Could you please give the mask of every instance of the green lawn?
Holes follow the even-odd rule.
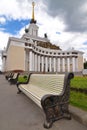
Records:
[[[82,109],[87,111],[87,94],[82,93],[73,91],[71,91],[70,96],[70,104],[71,104]],[[83,88],[87,89],[87,77],[79,76],[77,77],[76,75],[71,81],[71,87],[78,88]]]
[[[86,88],[87,90],[87,75],[86,77],[80,76],[77,77],[76,75],[71,81],[71,87],[80,88]]]
[[[71,91],[70,96],[70,104],[72,105],[80,108],[87,111],[87,95],[82,93]]]

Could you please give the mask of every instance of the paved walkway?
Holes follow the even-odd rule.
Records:
[[[45,128],[43,128],[44,117],[44,113],[43,112],[39,107],[23,94],[22,93],[18,95],[17,93],[17,89],[15,85],[10,85],[8,81],[7,81],[3,75],[0,75],[0,130],[45,130]],[[69,121],[70,120],[62,119],[55,122],[50,130],[82,130],[87,130],[87,127],[85,126],[73,119]]]

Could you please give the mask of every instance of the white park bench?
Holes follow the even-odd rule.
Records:
[[[50,128],[52,126],[53,122],[61,118],[66,117],[67,119],[71,119],[71,116],[68,108],[69,104],[70,88],[70,81],[74,76],[74,74],[72,73],[67,73],[65,74],[30,74],[28,79],[27,83],[17,83],[18,93],[22,92],[26,95],[32,100],[41,108],[43,109],[46,116],[46,121],[44,123],[44,127],[46,128]]]

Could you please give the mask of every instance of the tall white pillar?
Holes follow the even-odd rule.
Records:
[[[60,58],[58,58],[58,60],[57,65],[58,63],[57,68],[59,69],[57,69],[59,73],[60,71]]]
[[[54,72],[56,72],[56,58],[53,58],[54,68]]]
[[[40,72],[42,72],[42,56],[40,54]]]
[[[40,73],[40,55],[38,55],[38,70]]]
[[[67,61],[67,71],[70,72],[70,58],[68,56]]]
[[[49,58],[45,57],[45,71],[48,72],[48,59]]]
[[[33,62],[32,67],[32,71],[34,71],[34,63],[35,65],[34,60],[34,53],[32,51],[32,58]]]
[[[37,71],[37,54],[35,54],[35,71]]]
[[[3,72],[6,71],[6,59],[3,55],[2,64],[2,70]]]
[[[51,57],[49,59],[49,72],[52,72],[52,68]]]
[[[75,71],[75,57],[73,57],[72,60],[72,69],[74,73]]]
[[[54,72],[54,68],[53,57],[51,57],[51,62],[52,72]]]
[[[25,48],[25,70],[28,71],[29,71],[29,50],[28,52]]]
[[[58,72],[58,68],[57,63],[58,65],[58,59],[56,57],[56,74]]]
[[[43,56],[41,57],[42,61],[41,59],[42,64],[41,68],[42,67],[41,69],[43,73],[44,69],[44,57]]]
[[[76,64],[76,72],[78,72],[78,58],[77,57],[75,58]]]
[[[30,51],[29,54],[29,64],[30,62],[29,66],[29,70],[32,71],[33,66],[32,68],[33,64],[32,53],[32,51]]]
[[[62,58],[62,72],[65,72],[65,58]]]

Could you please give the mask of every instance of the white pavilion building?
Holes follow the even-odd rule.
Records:
[[[38,36],[38,32],[39,28],[36,23],[34,16],[34,5],[33,3],[32,14],[32,18],[30,22],[29,26],[26,30],[25,28],[25,34],[20,38],[11,37],[9,38],[7,46],[5,50],[3,50],[2,57],[3,66],[2,69],[3,72],[7,71],[16,70],[32,71],[37,72],[57,72],[55,73],[61,72],[59,73],[66,72],[82,72],[83,68],[83,52],[79,51],[73,49],[66,51],[61,50],[59,46],[53,45],[48,38],[46,34],[45,34],[43,38]]]

